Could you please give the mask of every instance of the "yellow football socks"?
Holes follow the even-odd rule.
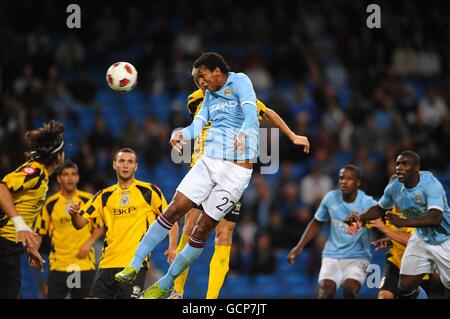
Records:
[[[216,244],[215,249],[210,265],[210,272],[208,285],[208,289],[206,299],[217,299],[224,282],[227,273],[229,269],[229,265],[230,257],[231,246],[217,246]]]

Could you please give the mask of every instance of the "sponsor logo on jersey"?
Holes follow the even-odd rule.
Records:
[[[123,192],[121,193],[120,202],[120,206],[128,206],[130,202],[130,193],[129,191],[127,192]]]
[[[135,207],[130,207],[126,208],[115,208],[113,209],[113,213],[115,217],[129,217],[134,216],[137,212],[137,208]]]
[[[23,172],[28,175],[31,175],[35,173],[36,171],[33,167],[27,166],[23,168],[22,171]]]
[[[422,195],[421,194],[417,194],[416,196],[415,194],[415,200],[417,203],[421,203],[422,201]]]

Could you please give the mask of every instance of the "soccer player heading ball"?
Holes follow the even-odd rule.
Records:
[[[130,265],[115,276],[117,280],[125,282],[132,281],[144,259],[166,236],[174,223],[194,207],[202,205],[204,210],[193,233],[184,249],[178,254],[165,276],[141,294],[143,298],[160,298],[168,293],[176,277],[182,273],[202,252],[206,241],[210,233],[224,216],[233,209],[247,187],[252,173],[252,162],[258,155],[259,125],[255,93],[250,79],[245,74],[231,72],[223,57],[216,53],[204,53],[194,63],[193,68],[198,70],[197,78],[205,82],[206,90],[202,108],[195,117],[191,125],[173,134],[170,143],[174,146],[197,137],[207,123],[211,120],[211,128],[207,137],[204,154],[184,178],[178,187],[173,199],[164,212],[151,226],[142,240]]]

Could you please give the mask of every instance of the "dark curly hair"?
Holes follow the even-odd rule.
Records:
[[[64,142],[63,138],[64,124],[52,120],[44,125],[43,127],[33,130],[27,131],[25,135],[25,142],[27,151],[24,153],[28,160],[34,160],[45,165],[51,165],[52,163],[57,161],[57,157],[63,150]]]
[[[194,61],[193,66],[194,68],[198,68],[201,66],[203,66],[210,70],[211,72],[215,70],[215,68],[220,68],[221,72],[227,75],[229,73],[230,69],[224,58],[219,54],[214,52],[206,52],[208,53],[203,53],[198,59]]]

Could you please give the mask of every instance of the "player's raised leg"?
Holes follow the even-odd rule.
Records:
[[[144,237],[141,241],[133,259],[129,265],[115,276],[116,280],[123,283],[128,283],[136,277],[137,271],[141,266],[143,261],[153,250],[168,234],[174,223],[180,218],[185,215],[188,211],[206,200],[210,194],[215,184],[211,179],[208,168],[204,161],[200,160],[187,174],[180,183],[171,202],[167,206],[163,214],[158,217],[155,222],[152,223]]]
[[[192,208],[185,216],[185,220],[182,235],[176,251],[178,255],[186,245],[193,230],[202,211],[201,209],[197,208]],[[185,283],[186,283],[189,271],[189,266],[175,279],[174,284],[174,288],[172,293],[169,299],[182,299],[184,292]]]
[[[123,283],[131,283],[136,279],[138,272],[146,256],[150,254],[153,250],[161,241],[165,239],[175,222],[194,206],[194,204],[190,199],[180,192],[176,191],[176,192],[172,200],[167,207],[164,213],[157,218],[152,224],[141,241],[131,262],[125,269],[115,275],[116,280]]]
[[[203,211],[199,221],[192,234],[187,245],[185,247],[176,257],[174,261],[165,275],[155,283],[142,293],[141,299],[157,299],[167,294],[172,286],[176,277],[180,275],[184,270],[198,258],[202,252],[206,241],[209,235],[216,225],[217,225],[218,221],[210,217]]]

